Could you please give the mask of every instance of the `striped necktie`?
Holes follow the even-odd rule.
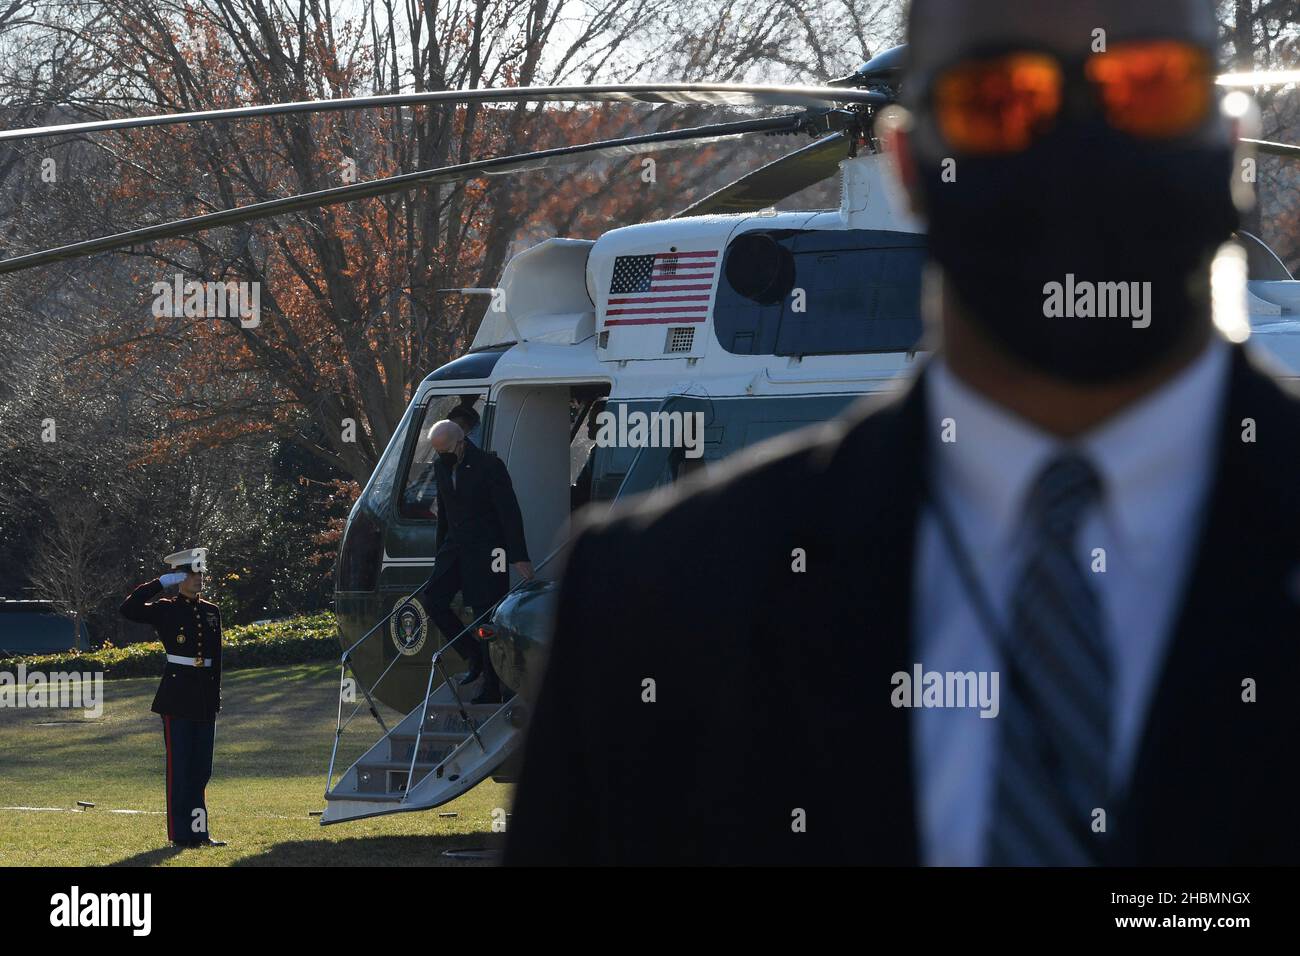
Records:
[[[1075,552],[1077,532],[1087,509],[1099,499],[1102,485],[1091,463],[1076,454],[1065,454],[1049,462],[1036,480],[1025,506],[1030,547],[1011,602],[1011,627],[1004,653],[998,758],[989,833],[988,865],[1092,866],[1101,860],[1104,834],[1093,831],[1094,809],[1107,807],[1111,676],[1099,601]]]

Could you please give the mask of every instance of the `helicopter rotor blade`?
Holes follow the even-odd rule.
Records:
[[[592,85],[432,91],[290,102],[136,117],[125,117],[0,131],[0,142],[136,128],[252,118],[290,114],[424,105],[441,103],[590,102],[634,102],[685,105],[788,106],[808,108],[832,104],[889,105],[895,98],[883,92],[844,87],[667,82],[663,83]],[[1226,74],[1217,78],[1219,85],[1236,88],[1261,88],[1300,83],[1300,70]]]
[[[770,163],[703,198],[675,214],[672,219],[718,213],[745,213],[771,207],[781,200],[834,174],[840,162],[849,156],[847,133],[836,132]],[[1250,139],[1243,139],[1259,152],[1300,160],[1300,146]]]
[[[1216,81],[1218,85],[1231,88],[1262,88],[1283,86],[1300,83],[1300,71],[1259,71],[1227,74],[1219,76]]]
[[[799,114],[666,131],[505,156],[395,176],[251,204],[151,226],[0,260],[0,275],[57,262],[207,230],[213,228],[408,190],[417,187],[561,166],[588,159],[629,155],[662,149],[706,144],[751,134],[796,133],[806,128],[808,116]]]
[[[1300,159],[1300,146],[1252,139],[1243,139],[1242,142],[1253,146],[1258,152],[1293,159]]]
[[[669,104],[822,107],[833,104],[887,105],[891,99],[883,93],[826,87],[703,83],[650,83],[646,84],[533,87],[434,91],[293,102],[150,116],[120,118],[0,131],[0,142],[25,139],[123,129],[315,112],[424,105],[441,103],[586,102],[636,102]]]
[[[839,130],[757,169],[674,214],[674,218],[720,213],[751,212],[773,206],[779,201],[827,178],[836,172],[841,161],[850,155],[851,135]]]

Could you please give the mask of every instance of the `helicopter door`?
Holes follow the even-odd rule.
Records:
[[[507,384],[500,386],[495,398],[491,447],[507,465],[523,516],[530,557],[537,563],[567,538],[571,503],[571,481],[573,476],[571,438],[572,425],[571,404],[574,388],[572,384]]]
[[[400,590],[423,581],[432,568],[436,527],[436,488],[432,478],[434,456],[428,437],[431,426],[458,406],[466,405],[483,415],[485,392],[460,389],[455,391],[435,391],[428,394],[416,410],[406,442],[394,517],[387,530],[383,560],[383,582]],[[470,440],[481,445],[481,422],[467,433]]]

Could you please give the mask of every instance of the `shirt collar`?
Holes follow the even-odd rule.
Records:
[[[931,364],[924,379],[933,478],[945,495],[952,496],[961,511],[979,514],[980,524],[999,546],[1008,546],[1015,536],[1031,484],[1053,455],[1070,448],[1081,449],[1099,472],[1104,490],[1106,515],[1126,541],[1138,543],[1158,534],[1168,517],[1168,508],[1152,507],[1172,493],[1197,495],[1208,481],[1229,366],[1229,348],[1217,335],[1205,351],[1175,378],[1074,442],[1066,442],[1025,421],[958,380],[940,354]]]
[[[1127,544],[1140,545],[1156,542],[1170,516],[1186,518],[1195,510],[1212,477],[1220,426],[1219,419],[1226,394],[1230,363],[1229,346],[1216,336],[1200,356],[1175,378],[1082,438],[1082,448],[1100,472],[1106,492],[1106,511]]]
[[[1031,481],[1049,459],[1057,444],[1053,437],[984,397],[955,376],[941,355],[937,355],[927,370],[924,381],[929,429],[931,475],[944,498],[952,500],[957,512],[975,517],[982,531],[999,545],[1008,545]]]

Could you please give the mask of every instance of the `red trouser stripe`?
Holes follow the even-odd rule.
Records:
[[[173,778],[172,739],[170,716],[163,715],[164,725],[166,760],[166,794],[168,839],[175,841],[173,814],[173,803],[172,798]]]

